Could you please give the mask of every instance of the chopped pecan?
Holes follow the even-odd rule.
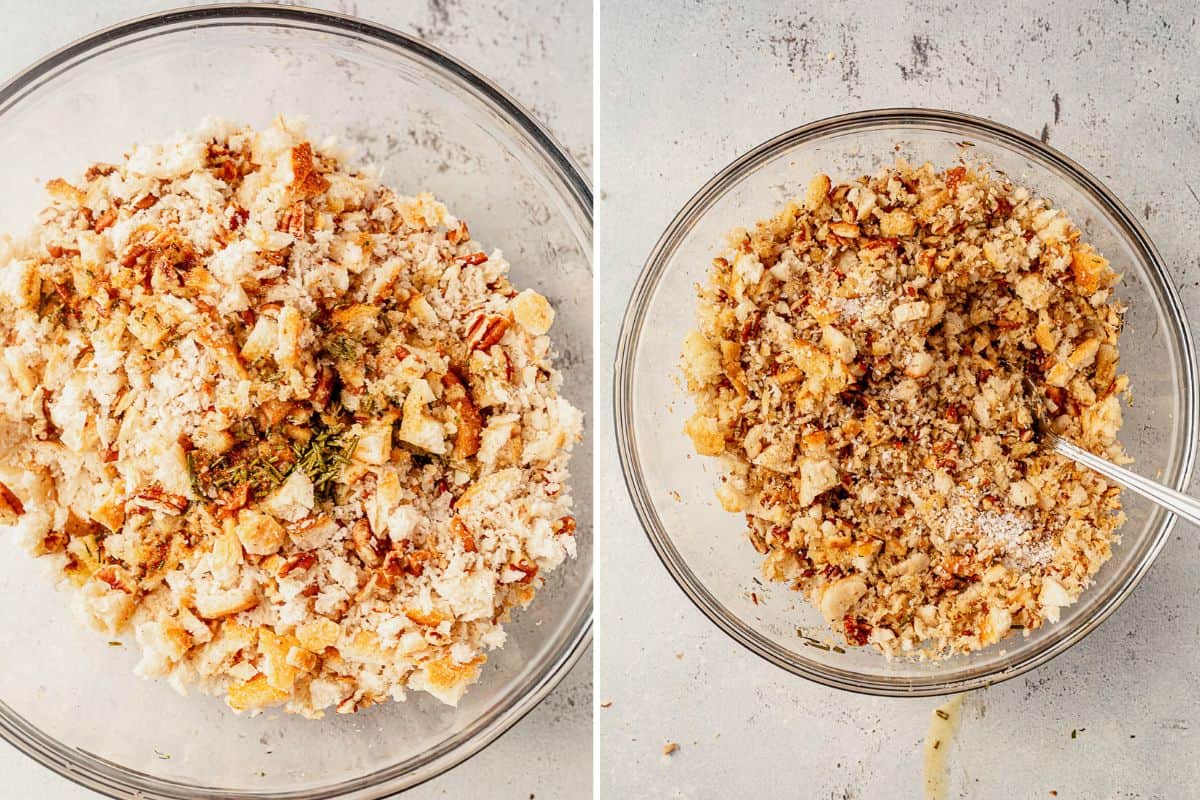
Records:
[[[468,350],[481,350],[486,351],[502,339],[509,326],[508,318],[492,315],[480,315],[469,329],[467,339]]]
[[[962,166],[957,166],[946,171],[945,176],[946,185],[949,190],[954,191],[959,183],[966,177],[966,168]]]
[[[518,583],[525,584],[532,582],[538,573],[538,566],[526,559],[520,559],[508,565],[513,569],[524,574],[524,576]]]
[[[363,518],[359,518],[351,528],[351,536],[355,552],[363,563],[369,567],[378,566],[381,562],[381,558],[377,548],[374,536],[371,530],[369,522]]]
[[[290,234],[298,240],[303,240],[306,235],[306,223],[307,209],[303,203],[293,203],[284,213],[283,219],[280,229],[285,231]]]
[[[88,167],[84,175],[85,181],[89,182],[98,177],[107,176],[118,168],[114,165],[97,162]]]
[[[94,232],[99,233],[110,227],[116,222],[118,215],[117,209],[110,208],[98,217],[95,221],[92,228]]]
[[[459,257],[458,260],[466,265],[478,265],[488,261],[488,257],[486,253],[481,252],[477,252],[468,255]]]
[[[872,628],[863,618],[850,615],[846,615],[843,619],[843,628],[847,641],[857,646],[862,646],[868,643]]]
[[[219,518],[229,517],[235,515],[248,504],[249,500],[251,485],[247,481],[239,484],[229,492],[224,501],[216,510],[215,514]]]
[[[310,401],[314,408],[322,411],[327,408],[332,397],[336,372],[332,369],[324,365],[318,368],[315,385],[310,397]]]
[[[25,514],[25,509],[22,503],[15,493],[13,493],[9,487],[0,481],[0,515],[21,516]]]
[[[423,549],[417,549],[404,554],[404,564],[403,569],[406,574],[415,577],[419,577],[423,574],[424,563],[433,559],[435,555],[431,551]]]
[[[66,533],[59,531],[50,531],[42,538],[40,549],[40,553],[53,553],[62,552],[66,547],[69,540]]]
[[[287,558],[277,571],[277,577],[284,578],[294,571],[306,571],[317,563],[317,557],[314,552],[298,552]]]
[[[119,257],[119,262],[122,267],[131,268],[147,253],[149,249],[147,245],[140,243],[132,243],[127,246],[125,252]]]
[[[1061,387],[1052,386],[1045,387],[1045,395],[1053,402],[1059,411],[1064,410],[1067,406],[1067,393],[1065,389]]]
[[[228,213],[228,227],[230,231],[237,231],[248,219],[249,215],[249,211],[237,204],[233,204],[231,209]]]
[[[744,342],[756,337],[759,333],[763,312],[756,310],[750,314],[742,325],[740,333],[741,342]]]
[[[182,514],[190,504],[189,499],[181,495],[168,493],[160,486],[151,486],[136,493],[127,501],[127,505],[150,510],[155,510],[168,515],[175,516]]]
[[[95,577],[109,586],[114,589],[129,594],[135,594],[136,588],[133,579],[126,571],[113,565],[109,565],[102,568],[96,573]]]
[[[470,237],[469,231],[467,225],[464,221],[459,221],[457,227],[447,232],[446,237],[447,241],[452,244],[469,241]]]
[[[471,532],[458,516],[453,516],[450,521],[450,528],[455,537],[462,541],[464,549],[468,552],[477,552],[477,544],[474,536]]]
[[[458,416],[454,447],[452,453],[453,458],[463,460],[475,455],[479,451],[483,425],[482,418],[472,399],[468,386],[456,371],[452,369],[443,376],[444,398]]]

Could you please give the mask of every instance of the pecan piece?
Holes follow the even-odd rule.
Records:
[[[98,217],[93,224],[92,230],[96,233],[100,233],[113,225],[117,221],[118,213],[115,208],[110,208]]]
[[[249,211],[237,204],[233,204],[232,209],[229,213],[228,227],[230,231],[237,231],[248,219],[249,215]]]
[[[486,351],[502,339],[509,326],[508,320],[503,317],[487,315],[482,315],[475,320],[469,330],[467,340],[468,350],[472,351],[477,349]]]
[[[124,253],[120,257],[119,262],[122,267],[131,268],[147,253],[149,248],[145,244],[139,243],[133,243],[128,246]]]
[[[477,552],[477,544],[473,534],[462,521],[460,517],[454,515],[450,522],[450,528],[455,537],[462,541],[464,549],[468,552]]]
[[[318,370],[314,388],[309,400],[315,409],[322,411],[327,408],[332,397],[336,372],[327,366],[321,366]]]
[[[303,203],[295,203],[287,209],[284,213],[281,229],[292,235],[298,240],[303,240],[306,235],[306,209]]]
[[[524,574],[524,577],[517,582],[522,584],[528,584],[538,575],[538,569],[537,565],[525,559],[521,559],[508,565],[513,569]]]
[[[161,486],[152,486],[134,494],[126,503],[136,508],[140,508],[159,512],[173,516],[178,516],[186,510],[190,504],[188,498],[178,495],[165,492]]]
[[[22,516],[25,512],[24,506],[16,494],[12,492],[10,488],[2,482],[0,482],[0,518],[8,516],[13,517],[17,517]]]
[[[64,532],[58,531],[51,531],[43,537],[38,554],[53,553],[62,552],[66,547],[69,541],[68,537]]]
[[[369,567],[374,567],[380,564],[381,558],[377,549],[375,540],[368,521],[360,518],[352,525],[351,534],[355,552],[364,564]]]
[[[131,576],[126,571],[119,568],[114,565],[110,565],[100,569],[97,573],[95,577],[109,586],[114,589],[129,594],[135,594],[135,586]]]
[[[297,570],[301,571],[305,571],[312,567],[317,561],[316,555],[312,552],[300,552],[288,557],[279,568],[276,574],[280,578],[285,578],[292,572]]]
[[[219,518],[234,516],[249,503],[250,483],[244,482],[235,487],[228,495],[224,502],[216,510],[216,516]]]
[[[862,646],[868,643],[872,628],[863,618],[846,615],[843,619],[843,628],[847,641],[857,646]]]
[[[414,577],[420,577],[423,572],[423,566],[424,562],[432,560],[434,554],[430,551],[421,549],[409,552],[404,555],[404,560],[403,571],[407,574]]]
[[[452,456],[455,460],[462,460],[475,455],[480,449],[483,421],[478,409],[474,403],[467,385],[457,372],[452,369],[443,376],[444,396],[446,401],[453,409],[458,416],[456,433]]]
[[[460,221],[457,227],[447,232],[446,237],[447,241],[451,244],[456,244],[467,241],[471,238],[469,232],[466,222]]]
[[[477,252],[468,255],[459,257],[458,260],[465,265],[478,265],[488,261],[488,257],[486,253],[481,252]]]
[[[98,162],[88,167],[84,175],[84,179],[89,182],[98,177],[109,175],[118,168],[114,165]]]

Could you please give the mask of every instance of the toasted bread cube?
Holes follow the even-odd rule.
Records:
[[[261,507],[269,513],[280,519],[294,522],[308,515],[315,505],[315,493],[312,481],[302,469],[294,469],[283,484],[264,500]]]
[[[548,332],[552,325],[555,317],[555,312],[546,298],[535,291],[527,289],[519,293],[511,302],[511,310],[515,321],[533,335],[542,335]]]
[[[299,670],[287,659],[292,648],[300,646],[296,637],[290,635],[280,636],[267,626],[259,629],[258,647],[263,657],[262,669],[268,683],[272,688],[285,692],[291,692]]]
[[[1077,287],[1081,295],[1089,296],[1098,290],[1110,286],[1115,276],[1106,259],[1090,250],[1076,249],[1071,252],[1071,269]]]
[[[480,656],[466,663],[459,663],[447,656],[426,663],[423,667],[423,671],[414,677],[414,688],[423,689],[448,705],[456,706],[469,685],[478,679],[481,665],[486,661],[486,656]]]
[[[881,235],[888,237],[898,237],[911,236],[915,231],[915,220],[912,214],[906,210],[898,209],[883,214],[880,220]]]
[[[340,626],[336,622],[324,617],[318,617],[301,625],[296,630],[296,636],[300,645],[311,652],[319,654],[327,648],[335,645],[341,634]]]
[[[289,697],[288,692],[276,688],[271,685],[266,675],[260,673],[248,681],[230,686],[228,690],[226,702],[236,712],[256,711],[283,703]]]
[[[825,619],[832,624],[838,624],[853,605],[859,601],[867,591],[867,586],[863,578],[857,574],[841,578],[834,582],[825,586],[820,590],[818,606]]]
[[[194,603],[197,615],[203,619],[211,620],[229,616],[254,608],[259,603],[258,586],[249,575],[243,577],[238,585],[230,589],[210,587],[196,593]]]
[[[256,555],[270,555],[278,551],[287,538],[285,530],[272,516],[249,509],[243,509],[238,513],[237,523],[234,529],[239,540],[247,552]]]
[[[719,455],[725,451],[725,437],[721,431],[716,417],[698,411],[685,423],[684,431],[692,440],[697,451],[701,455]]]
[[[817,174],[810,182],[807,188],[805,200],[805,206],[810,212],[814,212],[821,208],[826,202],[831,186],[830,178],[826,175],[822,174]]]

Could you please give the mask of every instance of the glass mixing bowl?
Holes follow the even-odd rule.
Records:
[[[904,696],[944,694],[984,686],[1029,671],[1072,646],[1109,616],[1136,586],[1166,541],[1175,518],[1127,492],[1121,542],[1078,603],[1064,611],[1061,620],[1024,636],[1014,635],[982,651],[939,662],[889,661],[872,649],[852,647],[840,653],[821,640],[829,628],[802,596],[781,584],[757,583],[761,558],[745,538],[743,517],[723,512],[713,496],[719,473],[717,461],[696,455],[682,427],[693,406],[681,388],[680,357],[684,336],[694,325],[694,286],[702,282],[727,230],[773,215],[788,197],[799,195],[816,172],[845,177],[873,173],[898,157],[949,167],[961,158],[988,163],[1066,211],[1123,276],[1117,294],[1130,306],[1121,340],[1121,366],[1129,373],[1135,402],[1126,409],[1121,439],[1141,473],[1181,489],[1187,484],[1194,463],[1198,404],[1193,348],[1180,300],[1155,249],[1134,218],[1106,188],[1074,162],[1032,138],[993,122],[944,111],[898,109],[861,112],[820,121],[778,136],[742,156],[706,184],[679,213],[657,243],[637,283],[625,316],[616,354],[615,416],[619,451],[627,485],[641,521],[657,553],[685,593],[718,627],[761,657],[793,673],[833,687],[872,694]]]
[[[47,199],[40,185],[49,178],[80,173],[91,161],[115,159],[135,141],[148,142],[196,127],[209,114],[265,127],[276,114],[307,115],[313,137],[332,135],[357,147],[363,160],[381,167],[384,181],[403,192],[432,191],[468,222],[479,240],[506,253],[516,285],[533,287],[549,297],[558,310],[555,332],[566,394],[578,407],[591,412],[591,192],[588,182],[546,131],[500,89],[449,56],[409,36],[347,17],[289,8],[224,6],[163,13],[105,30],[41,60],[0,90],[0,230],[25,231]],[[380,798],[428,779],[482,749],[534,707],[569,670],[589,642],[591,611],[591,443],[585,439],[573,458],[580,556],[554,572],[537,599],[508,626],[508,645],[493,653],[481,679],[454,709],[424,695],[314,722],[275,712],[254,719],[234,716],[218,698],[179,696],[165,684],[134,677],[135,647],[115,647],[74,621],[68,599],[10,537],[0,537],[0,595],[7,613],[0,627],[0,735],[35,759],[74,781],[116,798]]]

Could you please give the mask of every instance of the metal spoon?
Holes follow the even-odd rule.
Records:
[[[1052,431],[1044,416],[1044,410],[1040,400],[1041,394],[1027,376],[1023,378],[1034,422],[1036,436],[1041,445],[1064,457],[1095,471],[1117,484],[1149,500],[1195,525],[1200,525],[1200,501],[1155,481],[1146,478],[1096,455],[1068,441]]]

